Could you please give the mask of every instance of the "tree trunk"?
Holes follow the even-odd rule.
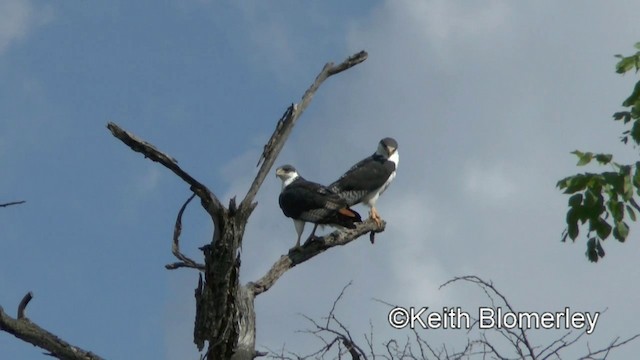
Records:
[[[205,263],[204,282],[201,275],[195,294],[196,300],[196,314],[194,332],[194,341],[199,350],[203,349],[206,341],[208,345],[207,360],[229,360],[236,354],[234,358],[243,359],[253,359],[253,347],[250,357],[241,357],[236,348],[241,337],[247,342],[246,336],[252,335],[249,344],[255,344],[255,314],[253,310],[253,296],[248,296],[249,292],[239,285],[239,273],[241,261],[239,251],[248,217],[252,209],[248,211],[237,210],[234,197],[230,202],[228,210],[223,211],[217,220],[212,244],[204,247]],[[249,331],[245,328],[245,324],[253,324],[253,329]],[[245,307],[249,309],[249,313],[244,312]]]

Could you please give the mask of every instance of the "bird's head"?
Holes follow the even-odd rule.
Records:
[[[292,166],[287,164],[279,167],[276,170],[276,176],[282,180],[283,182],[283,186],[286,186],[299,177],[299,175],[295,168]]]
[[[388,158],[395,154],[398,148],[398,144],[396,140],[392,138],[388,137],[387,137],[379,141],[378,148],[376,152],[376,153],[385,157],[386,158]]]

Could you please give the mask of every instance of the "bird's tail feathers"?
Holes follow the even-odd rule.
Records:
[[[347,207],[339,209],[336,215],[336,224],[344,227],[352,229],[356,227],[355,223],[363,222],[359,213]]]
[[[348,217],[358,219],[354,221],[362,222],[361,221],[361,217],[358,213],[351,209],[347,207],[346,208],[342,208],[338,210],[339,213],[343,215]]]

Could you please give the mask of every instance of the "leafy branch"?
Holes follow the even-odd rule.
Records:
[[[640,196],[640,160],[634,164],[621,164],[613,161],[613,155],[578,151],[571,152],[578,157],[577,166],[584,166],[594,161],[601,165],[610,166],[612,170],[599,173],[581,173],[559,180],[556,186],[566,194],[570,194],[566,219],[567,226],[562,235],[562,241],[566,241],[567,237],[574,241],[578,238],[581,226],[586,226],[587,247],[586,256],[590,261],[595,262],[604,257],[605,253],[602,242],[611,236],[620,242],[624,242],[627,238],[630,230],[627,220],[636,221],[636,211],[640,212],[640,207],[634,196]],[[635,85],[631,95],[621,103],[625,110],[613,114],[614,121],[621,121],[627,128],[622,134],[621,141],[626,145],[630,138],[635,146],[640,145],[640,80]],[[620,59],[616,66],[616,73],[623,74],[633,70],[640,71],[640,43],[636,43],[635,47],[638,51],[630,56],[615,55]]]

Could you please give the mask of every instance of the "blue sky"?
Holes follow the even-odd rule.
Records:
[[[637,262],[640,246],[634,226],[627,244],[606,243],[607,257],[596,266],[585,261],[583,238],[576,245],[559,243],[567,199],[554,188],[556,180],[576,171],[572,149],[614,152],[621,161],[636,161],[637,151],[616,141],[622,129],[610,119],[637,78],[613,74],[614,54],[631,52],[639,32],[637,3],[532,2],[378,1],[346,6],[340,1],[259,3],[241,0],[230,5],[203,0],[152,2],[46,2],[26,0],[0,0],[0,202],[27,200],[26,204],[1,210],[0,305],[11,314],[27,290],[36,294],[27,311],[32,320],[67,340],[110,359],[138,358],[165,359],[198,358],[192,340],[194,271],[165,271],[176,212],[189,194],[188,187],[168,171],[129,150],[106,131],[105,124],[112,120],[178,159],[181,166],[216,192],[226,202],[232,195],[244,196],[261,150],[286,106],[299,98],[326,61],[338,61],[364,48],[371,55],[365,63],[325,83],[293,132],[277,164],[293,163],[306,178],[329,183],[356,161],[374,151],[379,138],[392,135],[399,141],[401,158],[397,179],[378,204],[389,226],[372,247],[366,239],[326,253],[286,273],[274,287],[256,300],[259,349],[286,347],[305,354],[320,346],[298,330],[309,326],[299,314],[324,316],[342,287],[353,279],[340,313],[356,334],[368,333],[370,319],[381,339],[399,335],[384,322],[387,309],[371,297],[407,306],[463,306],[471,310],[485,303],[481,294],[463,286],[440,291],[437,286],[456,275],[474,274],[493,280],[519,310],[556,311],[568,306],[589,311],[608,309],[588,343],[593,347],[639,332]],[[249,223],[243,247],[242,282],[256,279],[296,241],[293,225],[278,209],[279,180],[268,177],[258,197],[259,205]],[[185,212],[183,251],[199,258],[197,247],[210,241],[211,223],[197,205]],[[2,332],[0,342],[2,358],[42,359],[41,351]],[[533,339],[541,345],[558,333],[539,331]],[[449,332],[429,332],[434,342],[449,341]],[[617,353],[622,359],[638,352],[634,343]],[[576,355],[586,352],[585,343],[576,346]]]

